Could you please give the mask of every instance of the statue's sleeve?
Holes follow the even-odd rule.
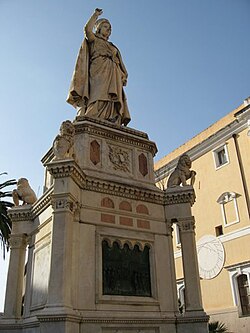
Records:
[[[68,95],[67,98],[67,102],[75,107],[82,104],[82,101],[86,102],[89,98],[89,77],[88,73],[89,69],[89,55],[88,44],[85,38],[80,48],[77,58],[75,68],[73,73],[71,82]]]

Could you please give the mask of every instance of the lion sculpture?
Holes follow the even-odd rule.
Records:
[[[71,121],[67,120],[61,124],[60,129],[60,134],[55,137],[53,144],[53,150],[55,157],[55,159],[63,159],[68,157],[69,158],[73,157],[73,150],[74,138],[75,130],[74,126]]]
[[[167,187],[172,187],[179,186],[182,184],[184,186],[188,185],[186,180],[190,179],[190,185],[193,185],[195,181],[195,177],[196,173],[194,170],[190,170],[191,168],[192,163],[190,157],[186,154],[182,154],[184,155],[181,155],[178,161],[177,165],[175,169],[171,174],[169,178],[167,183]]]
[[[12,191],[12,195],[15,206],[19,206],[19,202],[20,200],[23,201],[23,205],[28,204],[33,204],[37,199],[37,198],[34,192],[31,188],[27,179],[25,178],[20,178],[17,183],[17,189],[15,189]]]

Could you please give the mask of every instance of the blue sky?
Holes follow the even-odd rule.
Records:
[[[240,105],[250,94],[249,84],[250,70],[249,58],[250,52],[249,33],[250,23],[249,18],[250,0],[160,0],[156,1],[132,0],[81,1],[77,0],[0,0],[0,61],[1,163],[0,172],[7,171],[10,178],[26,177],[37,194],[41,196],[43,183],[43,168],[40,160],[49,148],[58,132],[61,122],[67,119],[73,120],[76,114],[74,108],[65,102],[75,61],[83,36],[82,28],[96,7],[103,8],[104,14],[112,23],[112,34],[110,40],[119,47],[129,74],[126,90],[131,117],[130,127],[147,132],[151,140],[155,141],[159,150],[156,161]],[[1,279],[3,279],[6,264],[0,261]],[[0,293],[0,310],[3,297]],[[8,177],[2,176],[1,182]],[[5,282],[0,280],[0,286]]]

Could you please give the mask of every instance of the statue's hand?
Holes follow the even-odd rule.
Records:
[[[103,12],[103,10],[99,8],[96,8],[95,10],[95,14],[98,16],[100,16]]]

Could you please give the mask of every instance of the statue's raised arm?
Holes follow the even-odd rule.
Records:
[[[67,102],[73,105],[78,110],[78,116],[85,115],[91,117],[103,119],[121,125],[127,125],[130,119],[125,93],[123,88],[126,84],[128,75],[122,60],[121,55],[118,49],[115,45],[108,41],[111,34],[111,24],[107,19],[98,17],[102,14],[102,10],[97,8],[92,15],[86,24],[84,30],[85,37],[79,52],[68,95]]]

